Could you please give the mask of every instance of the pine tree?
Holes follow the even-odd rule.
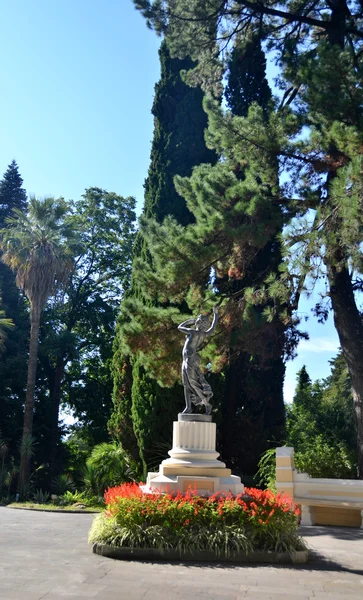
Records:
[[[167,44],[164,40],[159,51],[161,70],[161,78],[155,89],[155,96],[152,111],[154,118],[154,135],[151,152],[151,161],[147,178],[145,182],[145,199],[143,213],[145,217],[153,217],[160,224],[167,215],[172,215],[180,224],[185,225],[193,221],[193,217],[184,200],[176,190],[173,181],[175,175],[186,176],[190,175],[194,166],[203,163],[215,162],[216,156],[214,152],[207,149],[204,139],[204,131],[207,125],[207,117],[202,107],[203,94],[200,89],[191,88],[183,82],[180,72],[191,68],[193,63],[187,57],[183,60],[171,59]],[[116,371],[114,396],[115,408],[111,426],[114,432],[116,427],[115,415],[120,424],[120,439],[126,451],[131,440],[130,455],[134,446],[132,438],[122,435],[129,420],[128,412],[131,408],[134,432],[136,436],[144,472],[158,462],[161,447],[166,446],[171,435],[172,422],[183,405],[183,391],[180,384],[168,389],[160,387],[140,363],[139,353],[133,353],[131,360],[133,365],[131,398],[127,399],[119,391],[124,385],[120,372],[120,359],[127,365],[128,356],[122,358],[118,351],[115,355],[114,369]],[[146,269],[153,269],[148,243],[142,232],[138,233],[134,249],[134,262],[141,258],[145,261]],[[148,294],[143,285],[133,278],[128,302],[132,304],[139,303],[145,307],[153,308],[153,303],[148,300]],[[123,336],[124,310],[121,306],[121,315],[119,324],[117,346]],[[129,371],[126,366],[122,373]]]
[[[10,454],[14,455],[21,435],[22,423],[22,414],[25,395],[27,354],[29,327],[29,319],[24,298],[16,286],[14,273],[0,259],[0,291],[1,305],[4,310],[6,317],[12,320],[15,327],[8,331],[0,364],[0,417],[2,436],[7,442]],[[7,226],[6,219],[11,216],[14,208],[26,211],[27,203],[27,197],[17,164],[13,159],[0,182],[0,229]]]
[[[235,353],[232,347],[230,363],[225,369],[225,389],[223,407],[223,417],[220,428],[222,434],[220,445],[223,458],[228,464],[248,475],[252,475],[256,472],[259,458],[268,445],[283,440],[284,420],[283,385],[285,370],[283,359],[283,344],[276,344],[275,355],[271,352],[271,357],[262,361],[259,353],[252,355],[237,348]],[[273,109],[272,94],[266,78],[266,59],[260,36],[255,35],[244,45],[236,42],[227,65],[227,81],[225,96],[232,115],[246,117],[251,104],[256,103],[261,107],[266,120]],[[262,282],[258,274],[271,269],[277,272],[282,259],[280,244],[277,240],[272,239],[258,255],[242,278],[233,280],[226,278],[220,282],[216,281],[223,293],[242,294],[244,289]],[[245,176],[243,165],[236,165],[237,177],[242,180]],[[239,435],[240,430],[246,432],[244,436]],[[278,176],[276,163],[276,181]]]

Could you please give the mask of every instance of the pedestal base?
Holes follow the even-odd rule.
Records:
[[[192,420],[193,415],[188,415],[188,420],[181,419],[173,423],[173,447],[169,452],[170,458],[163,461],[159,468],[159,473],[148,473],[147,481],[144,491],[151,492],[158,490],[163,493],[178,491],[185,492],[189,489],[195,490],[200,495],[211,495],[216,492],[224,491],[236,494],[244,492],[244,487],[239,477],[232,475],[230,469],[227,469],[224,463],[217,459],[219,455],[215,450],[216,436],[216,424],[204,419]]]

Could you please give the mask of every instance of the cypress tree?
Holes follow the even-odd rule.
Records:
[[[145,191],[143,215],[162,223],[166,215],[172,215],[178,223],[185,226],[193,221],[193,216],[187,207],[184,198],[176,191],[173,181],[175,175],[190,176],[195,165],[217,161],[215,153],[205,146],[204,131],[207,126],[207,117],[202,106],[203,95],[200,89],[187,86],[182,80],[180,72],[192,68],[193,62],[187,58],[181,60],[170,57],[168,46],[164,40],[159,51],[161,70],[161,77],[155,88],[155,95],[152,111],[154,118],[154,136],[152,144],[150,165],[145,185]],[[132,417],[133,430],[137,440],[144,473],[159,462],[160,457],[165,455],[172,429],[172,422],[183,405],[183,390],[179,383],[170,388],[162,388],[143,367],[137,352],[131,357],[132,369],[131,396],[125,397],[129,388],[121,373],[127,377],[127,355],[123,360],[125,366],[121,370],[119,346],[122,339],[125,319],[125,306],[122,306],[115,344],[116,351],[114,362],[115,383],[114,392],[114,412],[110,422],[110,427],[114,434],[118,428],[120,440],[125,450],[134,457],[134,443],[130,435],[130,410]],[[148,243],[143,234],[138,232],[134,249],[134,264],[140,257],[145,261],[147,270],[153,269]],[[133,278],[128,302],[152,308],[154,304],[147,299],[148,294],[143,285]]]
[[[250,106],[255,101],[263,110],[267,114],[272,97],[272,94],[266,76],[266,57],[261,45],[261,38],[257,34],[244,44],[237,42],[232,50],[227,66],[227,84],[225,90],[225,97],[229,108],[234,115],[246,117]]]
[[[27,197],[25,189],[22,187],[23,179],[21,178],[17,164],[14,159],[9,165],[7,170],[4,174],[3,178],[0,183],[0,228],[4,227],[6,218],[12,215],[12,212],[14,208],[25,211],[27,207]]]
[[[5,345],[5,349],[0,362],[0,420],[2,437],[7,440],[9,446],[10,454],[15,454],[18,440],[21,436],[26,379],[28,336],[29,324],[25,301],[15,283],[15,276],[8,266],[0,261],[0,289],[1,303],[7,318],[11,318],[15,327],[8,331]],[[0,183],[0,229],[7,227],[6,219],[11,216],[14,208],[25,211],[27,206],[27,197],[16,161],[12,160]]]

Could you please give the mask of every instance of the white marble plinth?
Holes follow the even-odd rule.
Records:
[[[216,423],[195,421],[183,422],[173,422],[173,447],[168,453],[170,458],[163,461],[161,464],[170,467],[175,466],[219,468],[225,468],[225,464],[218,460],[219,453],[215,451],[216,435]]]
[[[149,473],[147,479],[145,490],[150,492],[157,490],[164,492],[180,491],[185,492],[190,488],[195,489],[200,495],[210,495],[219,491],[231,492],[235,494],[244,492],[244,487],[239,477],[232,475],[230,469],[226,468],[225,464],[218,459],[219,454],[216,450],[216,425],[208,420],[191,420],[194,415],[188,415],[188,420],[179,420],[173,423],[173,447],[168,453],[170,457],[162,462],[157,473]]]

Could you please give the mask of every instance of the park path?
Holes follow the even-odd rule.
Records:
[[[87,535],[93,516],[89,514],[65,514],[15,510],[2,507],[0,511],[0,600],[83,600],[87,599],[106,600],[281,600],[363,600],[363,531],[354,529],[309,527],[302,528],[302,533],[317,555],[309,564],[294,567],[197,565],[116,561],[94,555],[87,543]]]

